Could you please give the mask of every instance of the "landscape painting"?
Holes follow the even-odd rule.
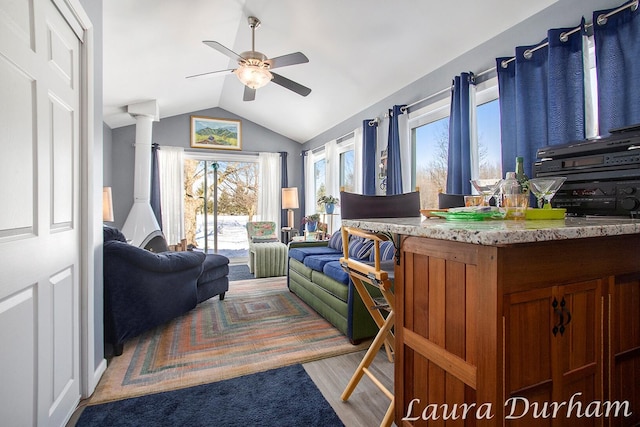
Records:
[[[191,116],[191,147],[196,148],[224,149],[229,150],[241,150],[241,122],[237,120],[214,118],[198,116]]]

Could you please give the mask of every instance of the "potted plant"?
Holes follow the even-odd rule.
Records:
[[[339,204],[339,199],[333,196],[329,195],[324,195],[319,198],[317,202],[319,204],[324,204],[325,206],[325,212],[328,214],[333,214],[335,207],[335,206]]]
[[[302,224],[307,226],[306,227],[307,231],[312,232],[316,231],[318,222],[321,216],[317,213],[314,214],[308,215],[302,218]]]

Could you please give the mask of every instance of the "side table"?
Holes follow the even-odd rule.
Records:
[[[294,228],[286,227],[282,227],[281,230],[281,241],[286,244],[287,244],[292,241],[294,237],[298,236],[299,232],[299,230]]]

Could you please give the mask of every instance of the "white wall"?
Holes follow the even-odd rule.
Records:
[[[304,149],[312,149],[341,136],[361,126],[362,120],[377,117],[382,118],[385,112],[394,105],[410,104],[449,87],[454,76],[466,71],[471,71],[477,74],[495,66],[495,57],[513,56],[516,46],[536,44],[546,38],[547,30],[552,28],[575,27],[579,25],[582,16],[590,23],[593,11],[614,8],[623,4],[625,0],[558,0],[555,4],[453,60],[390,96],[385,98],[308,141],[304,145]],[[460,28],[457,30],[466,32],[469,37],[473,37],[473,29]],[[416,52],[419,52],[419,40],[406,40],[406,43],[416,44]],[[452,17],[452,27],[456,26]]]

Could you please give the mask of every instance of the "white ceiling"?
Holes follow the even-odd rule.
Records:
[[[112,128],[133,124],[133,119],[125,112],[128,104],[154,99],[158,101],[161,118],[219,107],[294,140],[303,143],[397,91],[460,55],[555,2],[557,0],[517,1],[510,0],[458,1],[284,0],[110,0],[103,2],[104,74],[104,122]],[[203,44],[203,40],[215,40],[237,53],[251,50],[251,31],[246,18],[253,15],[263,22],[256,32],[256,49],[271,58],[301,50],[309,59],[309,63],[280,68],[277,73],[313,89],[309,96],[303,97],[272,83],[257,91],[256,101],[242,102],[243,87],[234,74],[221,74],[208,79],[185,79],[186,76],[236,67],[235,61]]]

